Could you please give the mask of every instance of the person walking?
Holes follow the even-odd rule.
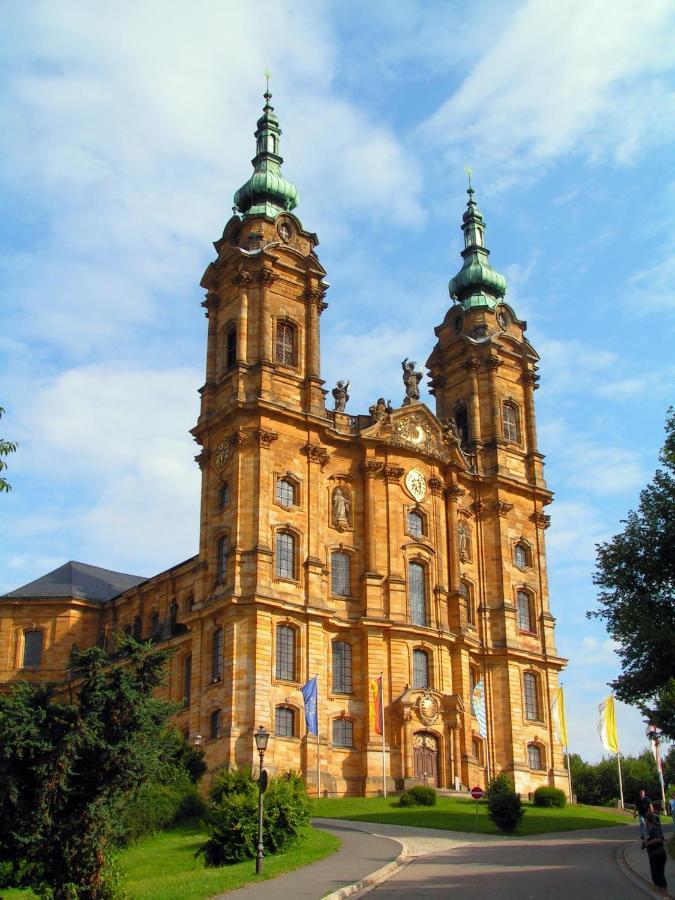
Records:
[[[668,808],[674,825],[675,823],[675,794],[668,800]]]
[[[644,842],[646,834],[645,817],[649,811],[651,806],[651,801],[642,788],[639,792],[639,796],[636,802],[634,816],[639,816],[640,832],[640,837]]]
[[[647,836],[642,843],[642,848],[647,850],[652,881],[657,888],[663,889],[663,893],[667,894],[667,883],[665,877],[665,866],[667,858],[663,833],[655,812],[650,811],[644,816]]]

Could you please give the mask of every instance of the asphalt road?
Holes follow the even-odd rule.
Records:
[[[368,893],[369,900],[400,900],[413,898],[484,897],[494,900],[587,900],[629,900],[646,897],[645,892],[629,880],[620,868],[617,859],[619,853],[629,840],[636,838],[635,829],[611,828],[552,835],[544,835],[487,844],[475,843],[412,860],[389,879]]]

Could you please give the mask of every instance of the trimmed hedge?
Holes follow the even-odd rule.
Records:
[[[564,808],[566,804],[566,796],[563,790],[554,787],[542,786],[535,790],[533,801],[535,806],[551,808]]]
[[[432,806],[436,805],[437,799],[437,793],[434,788],[421,785],[418,785],[411,788],[402,794],[399,799],[399,805],[403,807],[420,806]]]
[[[511,791],[494,794],[488,801],[488,816],[500,830],[506,833],[511,833],[515,831],[525,815],[519,795]]]

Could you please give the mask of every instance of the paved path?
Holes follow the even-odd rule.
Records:
[[[639,846],[634,825],[492,841],[478,840],[428,855],[414,858],[387,880],[369,892],[369,900],[400,900],[407,898],[488,897],[492,900],[571,900],[631,900],[656,895],[647,883],[634,875],[629,879],[621,866],[621,857],[627,847]]]

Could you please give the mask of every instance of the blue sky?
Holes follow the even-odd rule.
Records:
[[[592,760],[601,756],[595,712],[618,668],[613,646],[599,623],[584,618],[593,601],[594,544],[613,535],[656,466],[675,374],[675,211],[675,11],[668,1],[565,0],[561,2],[291,3],[67,2],[4,5],[0,71],[2,79],[0,179],[4,213],[0,225],[2,434],[21,443],[8,471],[15,490],[1,499],[0,590],[9,590],[71,559],[148,576],[191,555],[197,550],[199,479],[191,437],[203,375],[205,331],[199,280],[230,212],[234,190],[248,177],[265,66],[273,72],[274,104],[282,122],[284,170],[300,189],[299,217],[320,236],[319,253],[332,285],[322,323],[322,365],[328,388],[340,377],[351,379],[351,411],[364,411],[379,395],[401,400],[400,359],[426,360],[448,304],[447,281],[458,270],[466,165],[471,167],[494,266],[508,278],[507,300],[529,324],[528,335],[542,357],[537,406],[540,444],[555,497],[547,539],[552,610],[557,617],[558,650],[571,660],[565,676],[571,748]],[[638,713],[618,707],[619,738],[625,752],[639,751],[646,742]]]

